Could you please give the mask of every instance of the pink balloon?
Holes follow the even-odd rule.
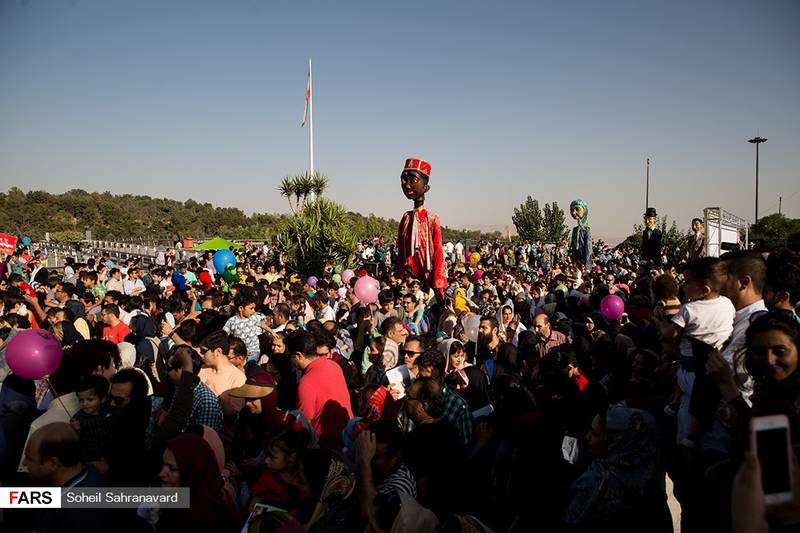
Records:
[[[369,276],[366,276],[359,278],[355,285],[355,293],[359,300],[365,303],[370,304],[377,301],[379,292],[379,285],[377,281]]]
[[[601,302],[600,308],[603,315],[610,320],[618,320],[625,311],[625,305],[623,300],[619,296],[613,295],[605,296]]]
[[[350,269],[347,269],[342,272],[341,276],[342,280],[345,284],[349,284],[350,281],[355,275],[354,271]]]
[[[28,379],[40,379],[55,372],[59,367],[63,354],[61,345],[57,338],[47,330],[37,329],[18,332],[9,342],[6,352],[6,359],[8,366],[15,374]]]

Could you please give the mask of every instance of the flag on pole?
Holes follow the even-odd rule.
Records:
[[[308,118],[309,114],[311,98],[311,80],[310,61],[309,66],[307,87],[305,97],[305,105],[303,117],[300,125],[301,129],[305,124]]]

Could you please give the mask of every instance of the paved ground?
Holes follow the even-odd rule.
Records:
[[[674,533],[680,533],[681,529],[681,507],[674,494],[674,486],[671,479],[667,474],[666,479],[666,491],[668,499],[668,504],[673,521]]]

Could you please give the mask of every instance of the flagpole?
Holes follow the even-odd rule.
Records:
[[[309,175],[313,177],[314,171],[314,156],[313,133],[313,88],[311,66],[311,60],[309,57],[309,110],[308,108],[309,120]]]

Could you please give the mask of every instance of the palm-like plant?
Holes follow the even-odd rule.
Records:
[[[327,187],[328,183],[327,177],[317,172],[315,172],[313,176],[310,177],[311,190],[313,194],[313,199],[319,199]],[[318,215],[319,216],[320,205],[319,202],[315,202],[317,207]]]
[[[327,187],[328,185],[328,179],[325,175],[315,172],[311,178],[311,186],[313,194],[317,197],[321,196]]]
[[[289,204],[291,211],[296,214],[296,210],[291,201],[292,196],[296,196],[296,192],[297,193],[294,179],[287,176],[282,179],[281,185],[278,188],[282,196],[286,198]]]
[[[313,179],[311,175],[307,173],[300,175],[295,177],[295,182],[299,192],[301,193],[303,200],[303,206],[306,207],[308,203],[308,198],[311,194],[313,189]]]
[[[312,175],[305,174],[291,178],[292,189],[295,195],[303,198],[302,206],[306,207],[310,205],[311,209],[298,209],[293,215],[281,221],[277,228],[277,247],[286,260],[289,267],[305,274],[321,274],[326,263],[332,261],[348,265],[356,243],[356,235],[349,226],[346,210],[341,206],[321,196],[327,184],[327,178],[318,174]],[[307,197],[313,193],[312,199]]]

